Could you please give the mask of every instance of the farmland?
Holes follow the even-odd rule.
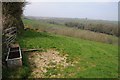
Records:
[[[92,25],[94,27],[96,25],[104,25],[100,27],[103,28],[101,27],[106,27],[102,29],[105,29],[103,30],[109,29],[110,26],[113,26],[111,27],[117,29],[117,22],[107,21],[92,20],[78,19],[73,19],[69,18],[71,19],[62,18],[58,19],[60,18],[56,19],[57,18],[53,19],[55,18],[51,19],[52,18],[48,19],[50,18],[46,19],[38,19],[37,21],[36,17],[34,20],[34,18],[30,19],[32,18],[29,19],[25,19],[23,20],[25,24],[26,28],[30,28],[36,30],[45,32],[57,34],[66,36],[78,38],[88,40],[100,42],[112,44],[117,45],[118,43],[118,37],[114,35],[110,35],[103,33],[102,33],[91,31],[92,28],[89,27],[89,25]],[[86,28],[84,29],[79,29],[75,27],[69,27],[65,25],[63,25],[67,22],[78,22],[79,25],[79,23],[82,24],[87,24],[83,26]],[[88,27],[90,30],[87,29]],[[117,31],[116,31],[114,32],[119,32]],[[105,26],[106,25],[108,26]]]
[[[90,31],[67,27],[65,25],[59,24],[50,24],[44,21],[43,22],[38,20],[24,19],[24,22],[26,29],[27,27],[26,31],[23,31],[23,34],[18,36],[17,39],[21,47],[21,48],[25,48],[29,49],[33,48],[37,49],[41,49],[41,51],[33,52],[23,53],[23,68],[19,68],[19,69],[12,72],[10,70],[6,70],[4,73],[4,77],[8,77],[15,78],[13,77],[22,78],[71,78],[117,78],[118,76],[118,53],[117,38],[116,36],[109,35],[101,33],[98,33]],[[58,57],[60,61],[53,62],[55,63],[48,61],[49,60],[54,61],[49,55],[53,55],[52,53],[53,53],[56,61]],[[41,66],[44,65],[38,62],[45,59],[45,57],[49,58],[44,62],[46,66]],[[66,58],[62,59],[62,57]],[[44,54],[49,54],[47,55]],[[43,56],[42,58],[40,57]],[[63,60],[62,62],[61,59]]]

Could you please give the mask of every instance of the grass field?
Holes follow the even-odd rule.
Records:
[[[101,33],[93,32],[91,31],[78,29],[74,28],[70,28],[62,24],[62,22],[58,22],[61,23],[61,24],[56,25],[58,24],[50,24],[45,21],[38,20],[28,19],[30,20],[26,19],[23,19],[24,23],[26,28],[29,28],[40,31],[52,33],[61,35],[73,37],[82,39],[94,41],[106,43],[116,45],[118,44],[118,37],[105,34]],[[90,22],[92,22],[91,20]]]
[[[68,54],[67,62],[73,62],[74,66],[69,66],[65,68],[60,68],[54,67],[56,68],[50,68],[46,70],[48,71],[44,74],[46,78],[49,77],[50,77],[50,75],[57,75],[55,77],[70,78],[117,78],[118,76],[118,51],[117,46],[108,44],[91,41],[75,38],[62,36],[48,33],[44,32],[37,32],[31,30],[25,31],[22,35],[18,37],[18,41],[20,44],[21,48],[25,48],[29,49],[34,48],[41,48],[45,50],[52,49],[56,49],[54,50],[58,51],[63,55]],[[23,68],[13,71],[12,72],[8,70],[6,71],[4,76],[9,77],[20,77],[24,78],[31,77],[31,70],[30,65],[28,61],[28,55],[31,53],[23,53]],[[58,73],[59,74],[62,76],[57,76]],[[74,63],[75,62],[77,63]]]
[[[3,69],[3,77],[18,78],[37,78],[41,77],[46,78],[117,78],[118,76],[118,46],[115,44],[118,44],[118,39],[117,37],[105,34],[93,32],[91,31],[69,28],[61,24],[55,25],[57,24],[50,24],[46,22],[37,20],[31,20],[23,19],[25,26],[25,28],[30,28],[30,30],[23,31],[23,33],[17,37],[17,40],[22,48],[31,49],[35,48],[36,49],[42,49],[41,51],[30,53],[31,52],[26,53],[22,53],[23,59],[23,67],[16,70],[12,69],[12,70],[7,68]],[[40,59],[41,54],[45,53],[49,55],[49,53],[51,53],[46,51],[51,49],[59,53],[59,57],[57,54],[54,54],[58,56],[58,58],[63,57],[65,56],[63,55],[67,55],[66,60],[62,61],[61,60],[62,64],[72,64],[65,67],[62,65],[50,62],[50,66],[54,66],[56,67],[52,67],[46,68],[48,67],[42,66],[48,71],[42,73],[36,72],[34,74],[34,72],[37,68],[37,71],[42,70],[38,66],[42,64],[39,64],[41,57]],[[30,57],[29,56],[34,54],[34,56]],[[40,74],[43,74],[43,76],[40,76]],[[32,58],[32,60],[28,59],[31,58]],[[51,56],[48,56],[48,57],[49,58]],[[37,65],[37,66],[35,65],[36,63]],[[33,62],[32,64],[30,63]]]

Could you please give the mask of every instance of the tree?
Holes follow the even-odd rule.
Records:
[[[23,22],[22,21],[21,16],[23,12],[23,8],[25,5],[25,3],[23,2],[2,2],[2,13],[3,15],[2,16],[3,30],[9,27],[14,27],[12,26],[17,27],[17,28],[18,31],[16,32],[20,33],[21,33],[21,32],[24,28]]]

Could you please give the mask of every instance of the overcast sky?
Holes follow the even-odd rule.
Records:
[[[76,18],[82,18],[95,19],[110,20],[116,20],[114,21],[118,20],[118,3],[116,2],[30,2],[30,4],[26,6],[24,11],[24,15],[29,16],[35,16],[50,17],[61,17]]]

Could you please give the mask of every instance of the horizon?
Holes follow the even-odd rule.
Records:
[[[41,18],[39,17],[46,18],[59,18],[72,19],[80,19],[93,20],[104,21],[108,21],[119,22],[116,20],[110,20],[100,19],[96,19],[84,18],[77,18],[65,17],[56,17],[52,16],[54,17],[44,16],[24,16],[26,17],[30,17]]]
[[[27,16],[42,17],[50,17],[65,18],[83,18],[81,19],[85,18],[95,20],[101,20],[114,21],[118,21],[118,3],[116,2],[77,2],[79,3],[74,2],[70,3],[71,2],[41,2],[37,3],[35,2],[31,2],[31,4],[27,5],[25,8],[24,15]]]

